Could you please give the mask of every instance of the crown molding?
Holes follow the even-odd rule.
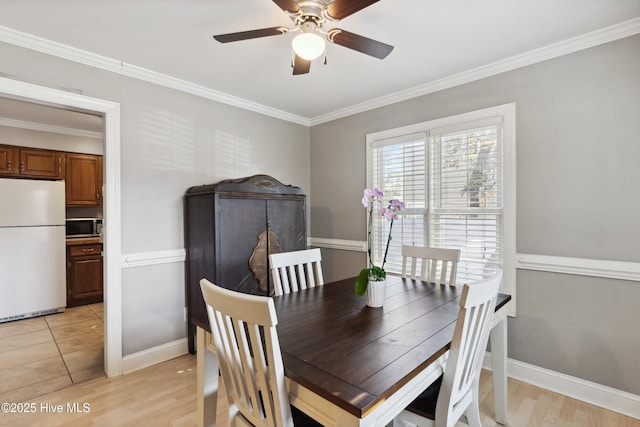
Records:
[[[640,33],[640,18],[635,18],[627,21],[591,32],[499,61],[411,88],[357,104],[323,115],[309,119],[312,126],[400,102],[492,76],[547,60],[627,37]]]
[[[140,67],[11,29],[0,25],[0,41],[4,42],[97,68],[160,85],[229,105],[309,127],[377,108],[425,95],[530,65],[640,33],[640,18],[636,18],[594,31],[509,58],[421,85],[367,101],[312,118],[306,118],[182,80]]]
[[[36,51],[122,75],[138,79],[170,88],[229,105],[305,126],[310,126],[309,119],[247,100],[153,71],[117,60],[99,55],[5,27],[0,26],[0,41],[19,46]]]

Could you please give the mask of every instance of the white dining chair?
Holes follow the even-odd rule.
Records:
[[[230,422],[231,427],[238,426],[282,427],[305,426],[321,426],[312,419],[300,411],[290,406],[289,398],[285,383],[284,369],[276,327],[277,317],[272,298],[245,294],[217,286],[206,279],[201,279],[200,284],[205,302],[220,370],[228,401]]]
[[[321,263],[321,252],[319,248],[304,250],[270,254],[269,259],[273,282],[275,295],[281,295],[300,290],[322,285],[324,284]]]
[[[453,249],[413,246],[402,245],[402,277],[426,281],[438,284],[447,284],[454,287],[456,282],[457,267],[460,257],[460,250]],[[418,270],[418,264],[420,264],[420,268]]]
[[[482,362],[487,343],[495,308],[497,296],[502,279],[502,271],[498,270],[495,275],[469,285],[464,285],[459,303],[460,307],[452,341],[443,375],[407,407],[394,421],[394,426],[404,426],[412,424],[419,426],[452,427],[465,413],[468,424],[472,427],[481,427],[478,396],[478,384]]]

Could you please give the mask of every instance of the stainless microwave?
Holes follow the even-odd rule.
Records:
[[[66,220],[66,237],[69,238],[96,237],[100,237],[102,233],[102,219],[96,218],[71,218]]]

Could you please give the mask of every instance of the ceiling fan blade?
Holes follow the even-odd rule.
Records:
[[[296,54],[293,63],[293,75],[297,75],[304,74],[308,73],[310,70],[311,61],[303,58],[297,55]]]
[[[347,31],[335,29],[330,34],[330,40],[337,44],[360,52],[380,59],[383,59],[390,54],[394,47],[390,45],[362,36]]]
[[[239,41],[243,40],[284,34],[288,31],[285,27],[272,27],[270,28],[258,29],[254,30],[231,33],[218,35],[214,35],[213,38],[219,42],[224,43]]]
[[[298,12],[299,8],[298,4],[293,0],[273,0],[273,2],[277,4],[282,10],[288,13],[294,14]]]
[[[335,0],[335,1],[326,6],[326,11],[330,17],[336,20],[340,20],[345,18],[365,8],[380,0]]]

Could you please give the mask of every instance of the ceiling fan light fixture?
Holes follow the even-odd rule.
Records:
[[[326,48],[326,44],[323,38],[316,33],[306,32],[297,35],[292,42],[292,48],[297,55],[307,60],[314,60],[323,54]]]
[[[326,65],[326,41],[382,60],[392,52],[393,46],[347,31],[337,28],[322,30],[327,22],[335,23],[379,1],[380,0],[272,0],[281,9],[285,12],[296,26],[291,28],[281,26],[223,34],[213,35],[214,39],[221,43],[226,43],[298,32],[300,33],[292,40],[292,61],[293,75],[307,74],[310,69],[311,62],[324,54],[324,61]]]

